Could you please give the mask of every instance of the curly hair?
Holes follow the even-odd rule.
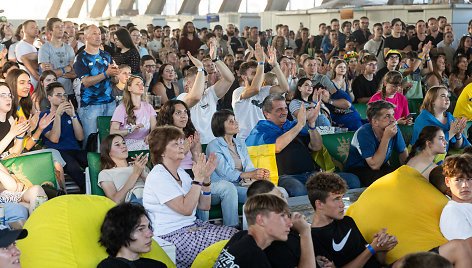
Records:
[[[185,137],[189,137],[190,135],[194,135],[194,134],[196,130],[191,120],[190,111],[186,103],[180,100],[176,100],[172,99],[174,100],[169,100],[162,106],[160,111],[159,113],[159,117],[156,125],[159,126],[170,125],[174,125],[173,115],[175,111],[175,106],[178,104],[184,105],[186,109],[186,112],[188,116],[188,120],[187,124],[183,129],[184,134],[185,132]]]
[[[468,154],[462,154],[460,155],[454,155],[448,156],[445,160],[443,164],[443,175],[450,178],[453,177],[461,177],[463,176],[472,177],[472,165],[469,164],[472,163],[472,155]]]
[[[316,210],[315,201],[319,200],[324,203],[326,200],[330,193],[339,194],[343,194],[347,191],[348,187],[345,181],[338,175],[334,173],[328,172],[319,172],[310,176],[306,184],[307,191],[310,202],[315,211]]]
[[[150,222],[151,221],[149,215],[141,204],[137,203],[122,203],[110,209],[107,213],[101,227],[101,233],[99,243],[106,248],[106,252],[110,255],[115,257],[121,248],[129,246],[132,241],[131,234],[140,223],[141,216],[146,216]],[[152,230],[151,222],[149,228]]]

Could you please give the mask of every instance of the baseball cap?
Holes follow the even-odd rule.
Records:
[[[402,55],[401,54],[398,50],[391,49],[386,53],[385,58],[386,61],[388,59],[390,55],[394,55],[394,54],[398,55],[398,56],[400,60],[402,59]]]
[[[0,247],[6,247],[12,244],[13,243],[17,240],[23,239],[27,237],[28,233],[26,229],[15,230],[11,230],[6,227],[7,226],[1,225],[0,226]]]

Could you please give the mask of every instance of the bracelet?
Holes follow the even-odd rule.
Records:
[[[370,244],[367,244],[366,246],[367,250],[368,248],[372,255],[376,254],[375,253],[375,251]]]
[[[129,133],[132,133],[132,128],[130,128],[128,129]]]
[[[237,181],[238,182],[240,182],[242,179],[239,175]]]
[[[63,67],[62,69],[63,75],[67,74],[66,73]]]
[[[456,141],[459,140],[463,139],[462,138],[462,135],[460,135],[459,138],[455,137]]]
[[[191,184],[194,185],[203,186],[203,184],[199,182],[195,181],[192,181]]]
[[[429,58],[425,61],[427,62],[431,61],[431,58]]]
[[[315,130],[316,128],[316,126],[312,128],[308,125],[310,124],[307,124],[308,129],[311,130]]]
[[[207,192],[202,192],[203,195],[208,195],[206,196],[211,195],[211,191]]]
[[[16,139],[23,140],[24,138],[25,137],[20,137],[16,136]]]
[[[198,72],[202,71],[200,72],[202,72],[206,69],[202,68],[197,70],[199,71]]]
[[[38,139],[39,140],[35,139],[32,135],[31,138],[34,142],[38,142],[40,140]]]
[[[74,119],[77,118],[77,115],[75,115],[70,119]]]
[[[332,98],[331,101],[328,103],[332,105],[334,101]]]
[[[211,184],[211,182],[207,183],[203,183],[201,184],[205,187],[209,187]]]
[[[265,62],[258,62],[258,65],[262,65],[263,67],[264,63]]]
[[[107,72],[103,72],[103,73],[105,77],[105,79],[108,79],[109,78],[106,73]]]
[[[214,62],[214,63],[220,60],[219,57],[217,57],[211,61]]]
[[[420,56],[418,56],[418,58],[421,62],[422,61],[424,60],[425,59]]]

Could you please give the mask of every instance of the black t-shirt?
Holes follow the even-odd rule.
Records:
[[[432,43],[434,47],[436,47],[438,43],[442,41],[443,39],[443,33],[439,32],[438,33],[438,34],[436,38],[435,38],[431,36],[427,36],[430,37],[433,41]]]
[[[236,37],[232,36],[231,39],[230,46],[234,53],[239,49],[237,48],[241,48],[243,47],[243,43]],[[223,37],[224,40],[228,41],[228,37],[229,36],[225,35]]]
[[[355,31],[351,34],[356,38],[356,42],[359,44],[363,44],[366,43],[369,39],[367,38],[372,35],[368,29],[366,33],[368,35],[366,36],[365,36],[363,31],[360,29]]]
[[[167,266],[161,262],[151,259],[145,258],[141,258],[135,261],[130,261],[126,259],[113,257],[109,257],[103,260],[98,264],[97,268],[128,268],[132,267],[137,268],[166,268]]]
[[[387,74],[389,71],[390,70],[386,67],[381,68],[383,69],[378,70],[376,74],[374,75],[374,79],[376,82],[378,86],[380,84],[382,80],[386,73]]]
[[[268,258],[273,268],[290,268],[297,267],[299,263],[301,253],[300,246],[300,239],[299,235],[296,231],[292,229],[288,236],[288,241],[275,241],[267,248],[264,251]]]
[[[420,43],[423,43],[423,46],[429,42],[430,40],[434,45],[434,39],[430,36],[426,36],[424,40],[422,42],[417,36],[413,36],[408,42],[408,45],[410,45],[413,52],[414,51],[419,51],[418,47]]]
[[[371,97],[377,92],[378,88],[378,83],[374,76],[371,81],[370,81],[366,79],[364,75],[358,75],[354,80],[352,84],[352,89],[356,100],[360,98]]]
[[[272,267],[266,255],[263,250],[259,247],[252,236],[247,233],[247,231],[241,231],[236,234],[230,239],[221,252],[218,257],[213,267],[216,268],[230,268],[234,267],[247,268],[270,268]]]
[[[7,117],[5,121],[6,122],[0,122],[0,140],[4,138],[9,132],[11,128],[11,125]],[[0,155],[4,152],[7,152],[10,148],[14,146],[14,138],[3,151],[0,151]],[[1,159],[1,155],[0,157]]]
[[[289,143],[283,150],[276,154],[277,167],[279,175],[289,175],[306,173],[315,171],[315,163],[308,148],[308,144],[310,143],[310,136],[308,135],[305,136],[299,135]]]
[[[402,36],[399,38],[395,38],[392,36],[390,36],[385,39],[385,48],[400,50],[403,50],[408,44],[408,39],[406,36]]]
[[[363,252],[366,248],[365,246],[367,243],[360,232],[352,218],[346,216],[341,220],[335,220],[331,223],[323,227],[317,228],[312,228],[312,236],[315,252],[317,256],[324,256],[330,260],[333,261],[336,267],[341,267],[352,261]],[[364,266],[364,268],[374,268],[383,267],[373,255]]]

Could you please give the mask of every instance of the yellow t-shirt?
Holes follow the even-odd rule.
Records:
[[[472,83],[469,83],[463,90],[458,99],[455,108],[453,115],[455,117],[464,117],[468,119],[468,120],[472,120]]]

